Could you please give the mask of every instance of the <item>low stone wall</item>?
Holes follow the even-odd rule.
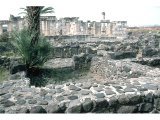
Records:
[[[127,82],[115,83],[110,82],[110,83],[105,82],[101,83],[91,83],[87,82],[81,83],[74,83],[70,82],[65,84],[59,85],[55,85],[51,84],[44,87],[38,88],[32,87],[34,86],[29,87],[28,79],[16,80],[6,81],[2,84],[0,84],[0,113],[159,113],[160,109],[160,84],[149,83],[149,79],[153,81],[153,78],[147,78],[143,77],[145,78],[141,78],[129,79]]]
[[[92,57],[92,55],[89,55],[82,53],[78,55],[74,55],[73,57],[74,65],[74,69],[77,70],[82,69],[86,69],[90,68]]]
[[[3,67],[8,68],[10,64],[10,58],[4,56],[0,56],[0,66]]]
[[[96,54],[96,51],[92,50],[90,47],[86,47],[74,46],[62,46],[60,47],[54,47],[51,52],[51,58],[71,58],[75,55],[82,54],[80,53],[91,54]]]
[[[108,52],[108,53],[111,57],[113,59],[120,60],[118,59],[132,58],[136,58],[136,52],[134,51],[122,51],[120,52]]]

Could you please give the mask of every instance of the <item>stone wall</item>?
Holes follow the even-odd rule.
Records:
[[[159,113],[160,109],[160,84],[155,84],[140,82],[142,78],[132,79],[130,79],[126,82],[122,83],[93,83],[86,82],[78,83],[73,83],[71,82],[60,85],[56,85],[50,84],[45,87],[38,88],[33,86],[29,87],[28,79],[24,78],[20,80],[14,80],[6,81],[2,84],[0,84],[0,113]],[[148,78],[143,78],[147,82]],[[153,78],[149,78],[151,79],[153,80]]]
[[[0,56],[0,67],[3,67],[9,69],[13,66],[11,65],[18,65],[16,64],[21,63],[22,59],[19,57],[10,57],[4,56]]]
[[[8,68],[10,64],[10,59],[9,58],[4,56],[0,56],[0,66],[3,67]]]
[[[97,52],[93,50],[92,51],[91,47],[81,47],[78,45],[71,46],[69,45],[67,46],[54,47],[51,52],[51,58],[71,58],[75,55],[82,54],[80,53],[90,54],[94,54]]]

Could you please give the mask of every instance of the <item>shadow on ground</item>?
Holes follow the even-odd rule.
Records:
[[[76,70],[75,70],[71,68],[55,68],[57,69],[49,68],[44,68],[40,69],[38,76],[31,76],[30,79],[31,79],[30,81],[30,85],[33,85],[37,87],[46,86],[48,84],[62,84],[69,81],[73,81],[72,82],[77,80],[81,77],[87,75],[87,74],[89,71],[89,69],[85,68],[86,69]]]

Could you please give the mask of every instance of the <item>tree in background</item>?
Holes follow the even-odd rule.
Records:
[[[39,67],[41,66],[48,60],[50,52],[51,47],[49,43],[44,37],[40,35],[40,15],[43,14],[47,13],[51,13],[53,12],[53,8],[52,7],[48,7],[46,8],[43,6],[28,6],[25,8],[21,8],[24,9],[24,13],[26,14],[27,22],[27,28],[25,28],[18,32],[14,32],[13,36],[12,34],[14,41],[14,45],[17,49],[23,60],[26,66],[26,69],[27,77],[33,76],[31,75],[37,71],[38,71]]]

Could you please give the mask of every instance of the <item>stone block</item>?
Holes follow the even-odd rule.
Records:
[[[55,103],[51,104],[50,103],[47,107],[47,113],[59,113],[61,111],[59,105]]]
[[[122,106],[118,109],[117,113],[137,113],[138,111],[138,107],[136,106]]]
[[[82,107],[82,105],[80,101],[78,100],[74,100],[70,102],[69,106],[66,110],[66,113],[81,113]]]
[[[140,112],[143,113],[148,113],[152,111],[153,109],[153,104],[151,103],[142,103],[140,106]]]
[[[30,112],[31,113],[46,113],[46,110],[41,106],[33,106],[35,107],[31,107]]]
[[[86,98],[83,103],[82,105],[84,113],[85,112],[91,112],[91,111],[93,108],[93,101],[90,99],[88,99]]]

